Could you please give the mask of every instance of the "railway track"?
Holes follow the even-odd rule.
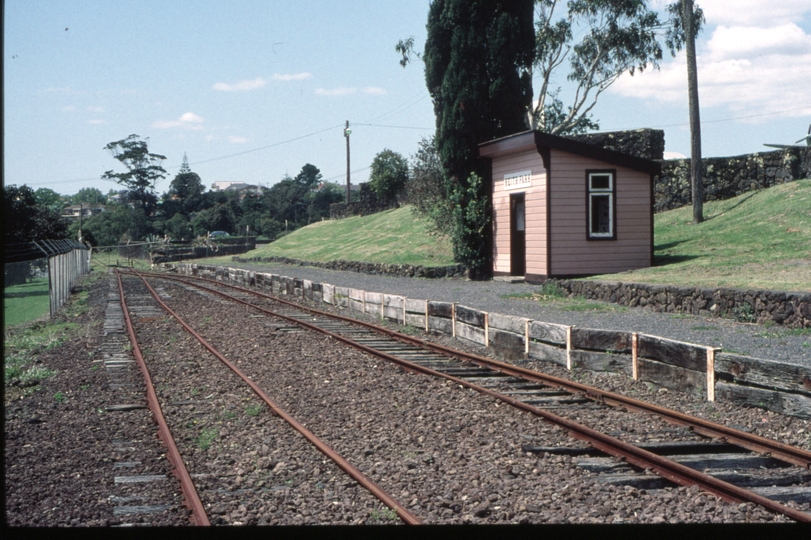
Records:
[[[565,429],[574,438],[589,443],[587,448],[524,446],[526,453],[570,454],[587,457],[583,465],[591,470],[612,472],[610,482],[634,485],[661,486],[663,481],[685,486],[696,486],[729,502],[751,502],[796,521],[811,522],[811,515],[782,504],[777,499],[805,501],[810,488],[771,488],[772,499],[763,495],[763,485],[808,483],[811,452],[601,390],[444,347],[367,323],[316,310],[252,290],[208,280],[162,275],[140,275],[144,282],[155,277],[177,282],[204,295],[212,295],[245,305],[267,316],[287,321],[288,327],[276,325],[277,331],[298,327],[320,332],[349,345],[397,364],[411,371],[438,377],[501,401]],[[569,419],[578,415],[577,410],[618,408],[655,415],[680,428],[681,439],[687,431],[704,437],[699,439],[643,445],[630,444]],[[722,469],[709,475],[697,469],[712,469],[713,463]],[[605,455],[616,459],[607,463]],[[403,508],[395,504],[386,503],[393,508]],[[755,469],[754,474],[741,469]]]

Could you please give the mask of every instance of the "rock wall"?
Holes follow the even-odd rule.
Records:
[[[232,257],[233,262],[252,262],[275,263],[302,266],[309,266],[334,270],[347,271],[377,275],[388,275],[404,277],[432,278],[461,277],[466,275],[466,267],[460,264],[440,267],[430,267],[401,264],[373,263],[339,260],[324,262],[305,261],[283,257],[258,257],[252,258]]]
[[[724,200],[752,191],[800,179],[811,178],[811,147],[793,147],[773,151],[761,152],[731,157],[702,158],[703,167],[704,201]],[[663,160],[665,143],[663,130],[641,129],[636,130],[576,135],[569,138],[638,157],[655,160],[662,160],[662,174],[654,178],[655,201],[654,212],[661,212],[691,204],[690,159]]]
[[[656,312],[685,313],[701,316],[714,316],[730,318],[743,322],[774,323],[793,328],[811,328],[811,293],[792,293],[762,290],[748,290],[717,288],[710,289],[629,283],[574,280],[553,280],[568,296],[579,296],[591,299],[611,302],[631,307],[640,307]]]
[[[725,200],[752,191],[800,179],[811,178],[811,147],[796,147],[732,157],[702,158],[703,167],[704,201]],[[661,176],[655,178],[655,195],[654,212],[660,212],[692,204],[690,177],[691,159],[664,160]]]
[[[568,136],[571,139],[642,158],[654,160],[662,160],[665,147],[664,131],[652,129],[640,129],[636,130],[596,133]]]
[[[360,188],[359,201],[347,203],[332,203],[330,206],[330,219],[339,219],[357,215],[364,216],[369,215],[389,209],[398,207],[397,201],[380,201],[376,194],[367,183],[360,183]]]

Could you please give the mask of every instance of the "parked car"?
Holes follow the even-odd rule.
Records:
[[[230,234],[224,231],[214,231],[209,234],[210,239],[211,238],[225,238],[230,237]]]

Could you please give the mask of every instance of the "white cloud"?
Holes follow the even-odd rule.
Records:
[[[92,119],[94,120],[90,120],[87,122],[88,124],[97,125],[105,124],[106,122],[105,120],[99,119]]]
[[[71,105],[70,105],[62,108],[62,111],[68,112],[72,112],[76,110],[76,107]]]
[[[104,107],[98,106],[90,106],[86,108],[88,109],[87,110],[91,112],[104,112]]]
[[[242,144],[247,143],[249,139],[244,137],[232,136],[229,135],[227,138],[229,142],[233,143],[234,144]]]
[[[701,0],[697,3],[703,10],[708,24],[714,25],[741,26],[776,26],[801,20],[805,13],[811,12],[811,3],[807,0],[783,0],[775,1],[753,0]]]
[[[357,88],[351,87],[335,87],[337,88],[329,89],[319,88],[315,90],[315,94],[323,96],[339,96],[352,95],[357,93]]]
[[[275,81],[282,81],[284,82],[306,80],[313,77],[311,73],[307,72],[303,72],[295,74],[280,74],[276,73],[271,77]]]
[[[164,120],[160,120],[153,122],[152,127],[159,129],[164,129],[181,128],[195,130],[202,130],[203,128],[201,124],[205,121],[202,117],[191,112],[187,112],[182,115],[176,120],[168,121]]]
[[[204,119],[198,115],[191,112],[187,112],[180,116],[179,121],[183,123],[203,123]]]
[[[212,89],[219,91],[227,91],[231,92],[236,91],[247,91],[259,89],[267,85],[267,80],[261,77],[257,77],[256,79],[240,81],[234,84],[231,84],[219,82],[213,85]]]
[[[782,20],[789,15],[801,20],[803,12],[811,12],[811,1],[795,2],[790,0],[781,5],[747,0],[732,2],[702,0],[700,4],[707,16],[707,29],[712,31],[699,36],[697,61],[698,67],[699,96],[701,107],[723,106],[736,116],[752,116],[782,111],[785,117],[794,117],[811,113],[811,68],[811,36],[794,22]],[[660,71],[650,70],[631,77],[624,74],[611,88],[611,92],[630,97],[642,98],[654,104],[669,103],[687,105],[686,59],[683,52],[673,60],[663,64]],[[746,120],[752,122],[770,120],[768,116]]]
[[[384,89],[377,87],[367,87],[362,90],[363,94],[374,95],[386,95],[387,91]]]
[[[743,56],[772,54],[787,55],[811,53],[811,35],[807,35],[797,24],[791,23],[770,28],[754,27],[731,27],[719,26],[712,35],[707,45],[712,60],[721,60],[731,58],[739,58]]]
[[[212,135],[213,134],[209,134],[205,136],[205,140],[208,141],[212,141],[216,139],[216,136]]]

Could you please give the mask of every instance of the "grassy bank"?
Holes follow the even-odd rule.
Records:
[[[4,288],[4,326],[9,327],[43,318],[49,315],[50,306],[48,278],[40,278],[27,283]]]
[[[378,263],[404,264],[430,266],[444,266],[454,264],[450,240],[445,237],[430,234],[429,222],[414,214],[408,206],[363,217],[357,216],[344,219],[318,222],[293,232],[272,243],[249,252],[246,257],[286,257],[310,261],[327,262],[333,260],[345,260]],[[231,257],[219,257],[206,260],[216,264],[230,262]]]
[[[705,221],[698,225],[692,224],[692,207],[685,207],[655,215],[655,262],[653,267],[617,274],[597,276],[590,279],[606,279],[630,282],[682,285],[689,286],[743,288],[811,292],[811,178],[749,193],[728,200],[704,203]]]
[[[22,395],[26,395],[38,390],[39,382],[56,374],[53,370],[41,366],[36,358],[41,353],[56,347],[68,340],[79,339],[91,332],[94,325],[80,324],[74,321],[88,311],[89,292],[85,290],[72,295],[54,320],[47,317],[49,310],[47,280],[45,280],[44,293],[45,303],[43,312],[40,306],[36,311],[40,316],[27,320],[22,319],[33,316],[34,312],[30,307],[21,308],[17,306],[10,310],[5,302],[4,349],[4,382],[6,403]],[[104,278],[106,272],[94,272],[80,279],[80,283],[88,287],[94,282]],[[41,283],[35,282],[27,285],[36,285],[42,289]]]
[[[652,268],[587,278],[618,281],[708,287],[748,288],[811,292],[811,180],[802,180],[746,194],[729,200],[705,203],[704,209],[706,221],[698,225],[692,224],[692,208],[686,207],[655,215],[655,262]],[[249,253],[249,257],[283,257],[324,262],[336,259],[434,266],[452,264],[452,248],[448,238],[428,234],[428,224],[414,216],[409,206],[365,217],[356,217],[313,224]],[[214,264],[231,264],[231,256],[206,260]]]

